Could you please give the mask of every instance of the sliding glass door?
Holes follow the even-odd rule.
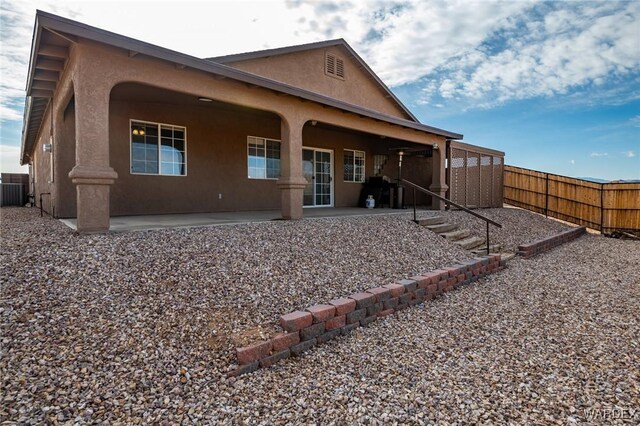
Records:
[[[304,192],[304,207],[328,207],[333,206],[333,151],[313,148],[303,148],[303,173],[307,183]]]

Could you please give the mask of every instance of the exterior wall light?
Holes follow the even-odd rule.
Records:
[[[436,143],[434,143],[433,146],[433,150],[437,150],[439,149],[439,145]]]
[[[203,97],[199,97],[198,100],[202,102],[212,102],[213,100],[209,98]]]

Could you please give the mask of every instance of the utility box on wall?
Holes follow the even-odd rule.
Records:
[[[24,206],[27,202],[27,195],[29,187],[29,174],[2,173],[0,177],[1,181],[0,186],[1,187],[0,194],[0,206],[4,207],[7,206]]]

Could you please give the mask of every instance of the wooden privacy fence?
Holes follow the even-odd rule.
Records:
[[[640,232],[640,183],[597,183],[528,169],[504,165],[504,202],[549,216],[595,229],[607,234],[617,231]]]

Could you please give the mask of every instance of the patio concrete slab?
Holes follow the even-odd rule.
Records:
[[[154,215],[124,216],[110,217],[110,231],[114,232],[137,231],[172,228],[184,228],[206,226],[217,226],[280,220],[282,213],[278,210],[263,211],[226,212],[206,213],[178,214]],[[303,220],[307,219],[333,217],[360,216],[387,214],[401,214],[410,211],[385,208],[368,209],[353,207],[355,208],[309,208],[304,210],[304,216]],[[76,231],[77,219],[60,219],[63,223]]]

